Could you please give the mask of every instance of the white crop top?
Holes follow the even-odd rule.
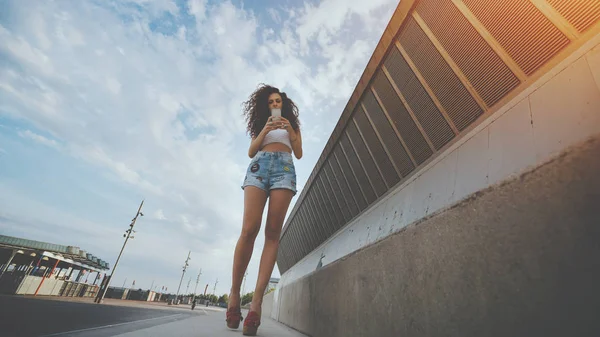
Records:
[[[287,130],[283,129],[275,129],[266,134],[261,145],[261,150],[265,146],[272,143],[282,143],[289,147],[291,150],[292,148],[291,143],[289,138],[289,134]]]

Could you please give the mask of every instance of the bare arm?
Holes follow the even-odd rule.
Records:
[[[253,158],[260,149],[260,147],[267,133],[277,128],[274,123],[271,122],[272,117],[269,117],[269,118],[265,126],[262,130],[257,136],[253,137],[248,151],[249,158]]]
[[[248,157],[253,158],[260,149],[260,145],[261,145],[264,139],[265,135],[262,131],[260,134],[255,137],[252,138],[248,152]]]
[[[292,147],[293,152],[297,159],[301,159],[303,154],[302,147],[302,139],[300,130],[298,127],[298,130],[294,130],[291,126],[288,120],[282,117],[281,116],[281,120],[283,121],[284,128],[288,131],[289,137]]]
[[[302,139],[300,129],[297,130],[297,131],[290,127],[289,128],[288,132],[289,132],[292,149],[297,159],[301,159],[303,154],[302,145]]]

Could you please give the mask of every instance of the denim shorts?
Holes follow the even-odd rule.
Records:
[[[293,191],[294,196],[297,192],[296,187],[296,173],[291,153],[285,152],[271,152],[259,151],[252,159],[248,167],[242,188],[243,189],[247,186],[254,186],[265,190],[268,194],[270,190],[277,189],[288,189]]]

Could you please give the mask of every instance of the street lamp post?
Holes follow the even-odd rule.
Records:
[[[194,297],[195,297],[197,293],[197,289],[200,277],[202,273],[202,269],[201,268],[197,277],[196,284],[194,292]]]
[[[190,250],[184,264],[183,271],[179,285],[176,295],[175,302],[175,304],[178,304],[178,298],[181,285],[183,279],[187,268],[189,265],[189,263],[191,251]]]
[[[126,230],[124,235],[125,239],[124,243],[113,267],[110,275],[105,283],[104,289],[101,293],[101,295],[96,298],[95,303],[102,303],[108,289],[111,280],[118,265],[120,258],[129,239],[133,239],[134,237],[132,234],[136,232],[133,229],[137,220],[138,216],[143,216],[141,210],[144,203],[144,199],[142,201],[134,218],[133,218],[128,230]]]

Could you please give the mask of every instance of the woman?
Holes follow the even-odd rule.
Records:
[[[255,336],[260,322],[262,299],[276,260],[281,229],[290,203],[296,192],[296,177],[292,154],[299,160],[302,156],[302,142],[298,117],[298,109],[294,103],[285,93],[274,87],[262,84],[257,89],[244,104],[244,113],[247,123],[247,130],[252,138],[248,152],[251,159],[242,188],[244,192],[244,204],[243,227],[236,246],[233,266],[232,285],[226,317],[227,327],[237,329],[242,318],[240,307],[240,289],[243,277],[252,254],[255,240],[260,228],[265,203],[269,200],[265,231],[265,243],[261,257],[258,278],[249,313],[244,322],[243,335]],[[272,110],[281,110],[281,117],[272,117]]]

